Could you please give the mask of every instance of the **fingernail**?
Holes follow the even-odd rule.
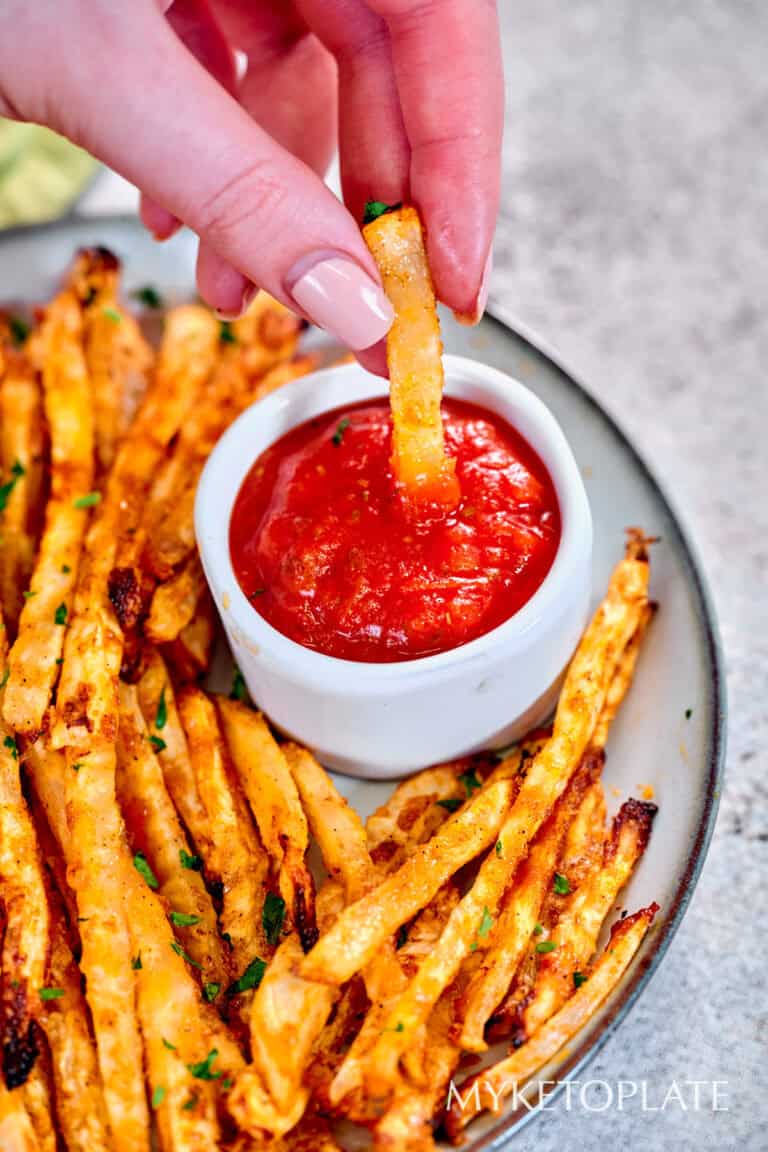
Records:
[[[307,267],[309,260],[305,258],[300,264],[298,277],[294,280],[290,274],[287,279],[288,289],[294,300],[313,322],[330,333],[352,350],[367,348],[382,339],[390,328],[394,318],[394,311],[382,288],[353,261],[343,257],[324,257]]]
[[[454,316],[462,324],[470,326],[476,325],[482,317],[488,301],[490,282],[493,265],[493,253],[491,248],[488,254],[482,276],[474,311],[470,313],[464,313],[454,312]]]
[[[229,312],[222,310],[214,310],[215,315],[220,321],[229,322],[239,319],[248,309],[253,301],[259,290],[257,285],[249,282],[246,286],[243,292],[239,309],[233,312]]]

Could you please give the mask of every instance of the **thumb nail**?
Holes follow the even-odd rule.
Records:
[[[301,261],[299,276],[287,276],[288,290],[299,308],[318,326],[326,330],[352,350],[368,348],[386,335],[394,319],[394,311],[382,288],[353,260],[340,256],[320,256],[313,264],[310,257]]]

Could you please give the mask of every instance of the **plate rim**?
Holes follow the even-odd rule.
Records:
[[[703,809],[685,867],[663,923],[653,929],[650,946],[610,1000],[596,1035],[583,1038],[558,1068],[558,1080],[544,1099],[555,1102],[566,1084],[591,1063],[629,1015],[656,972],[682,922],[700,878],[712,838],[724,782],[727,739],[727,692],[723,651],[716,611],[705,568],[684,520],[664,486],[620,423],[565,364],[552,344],[492,296],[484,320],[518,339],[533,358],[542,362],[561,379],[564,386],[575,390],[608,432],[631,457],[663,508],[679,540],[682,557],[691,581],[697,615],[701,623],[709,675],[709,703],[711,718],[706,757],[706,784]],[[132,213],[84,213],[76,210],[59,219],[14,227],[0,231],[0,249],[8,241],[39,237],[50,232],[83,226],[142,229],[139,217]],[[540,1104],[530,1110],[523,1108],[499,1118],[487,1131],[465,1144],[467,1152],[499,1152],[515,1134],[543,1110]]]

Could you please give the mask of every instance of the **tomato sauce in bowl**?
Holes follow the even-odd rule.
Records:
[[[247,474],[233,507],[229,532],[231,561],[237,580],[253,608],[279,632],[302,645],[332,657],[370,663],[408,661],[453,649],[489,632],[514,615],[535,594],[552,566],[561,537],[560,511],[554,485],[542,461],[521,435],[501,418],[462,400],[443,400],[446,452],[455,459],[461,497],[456,507],[411,505],[397,485],[391,472],[391,420],[387,400],[368,401],[323,414],[291,430],[262,453]]]

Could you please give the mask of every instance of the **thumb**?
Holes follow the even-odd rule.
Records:
[[[392,310],[381,288],[376,268],[352,216],[306,165],[279,147],[207,72],[177,38],[153,4],[113,5],[67,0],[75,18],[66,22],[66,35],[76,46],[76,55],[57,49],[52,39],[50,55],[37,41],[38,58],[60,63],[47,67],[47,106],[57,112],[46,121],[74,139],[149,194],[158,203],[198,233],[204,244],[255,284],[259,285],[356,351],[380,341],[392,323]]]

